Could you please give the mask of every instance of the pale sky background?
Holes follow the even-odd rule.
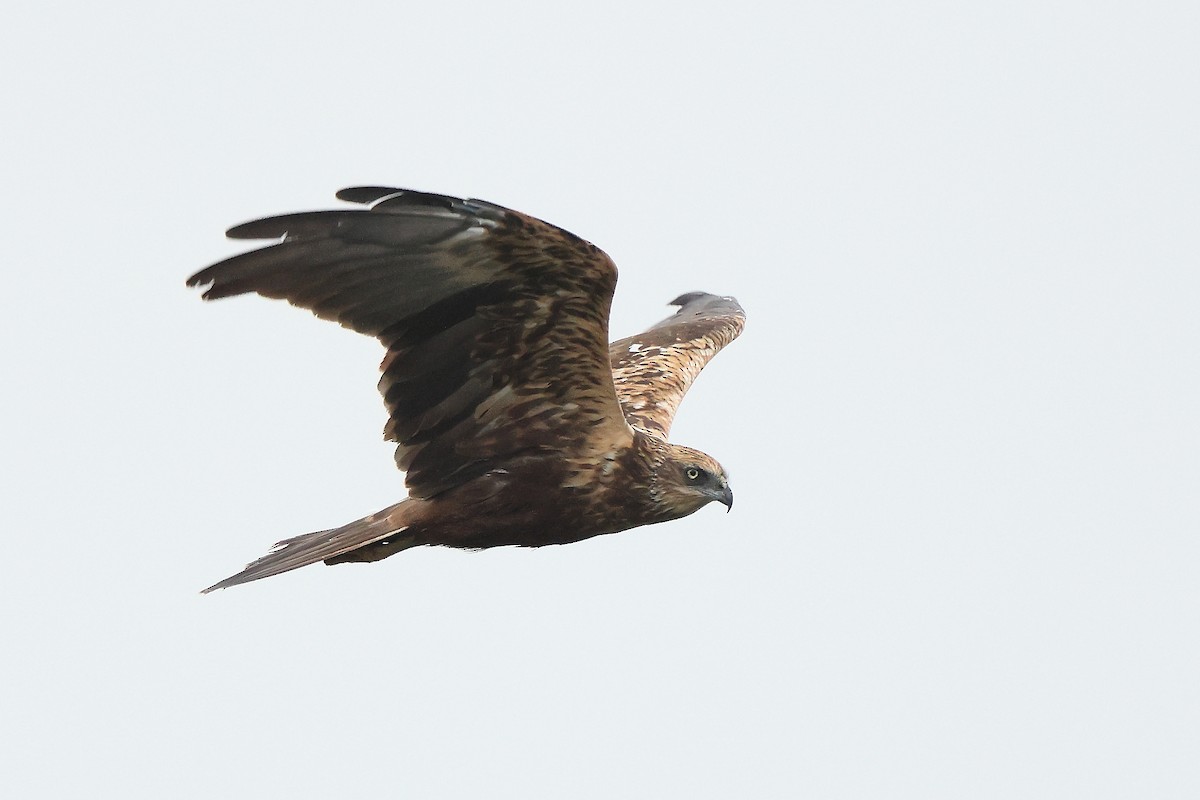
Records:
[[[5,444],[0,796],[19,798],[1194,798],[1200,796],[1200,268],[1200,6],[1194,3],[1041,3],[634,4],[402,3],[21,4],[6,12],[0,45],[5,116],[0,199],[7,224],[3,326]],[[183,282],[194,270],[240,250],[222,231],[256,216],[333,206],[338,187],[377,182],[491,200],[550,220],[604,247],[622,269],[611,330],[615,339],[666,317],[670,298],[695,289],[737,296],[749,313],[748,332],[711,364],[683,406],[673,439],[709,451],[730,470],[738,502],[673,523],[543,550],[414,550],[375,565],[311,568],[207,597],[196,594],[284,537],[355,520],[402,497],[375,385],[379,345],[279,303],[246,297],[206,305]]]

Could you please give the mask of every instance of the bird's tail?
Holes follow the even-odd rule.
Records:
[[[205,593],[272,576],[318,562],[337,563],[378,560],[417,543],[406,531],[414,520],[421,500],[407,499],[400,503],[339,528],[304,534],[278,542],[268,554],[248,564],[242,571],[203,590]]]

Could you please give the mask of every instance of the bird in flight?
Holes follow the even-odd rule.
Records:
[[[395,464],[406,473],[407,498],[392,506],[341,527],[286,539],[241,571],[203,591],[225,588],[317,563],[372,562],[419,544],[475,548],[562,544],[683,517],[716,500],[731,509],[733,497],[724,468],[706,453],[667,441],[672,420],[685,393],[707,362],[740,334],[745,316],[735,299],[695,291],[676,298],[677,313],[640,334],[609,344],[607,323],[618,271],[610,258],[593,244],[548,223],[488,202],[385,187],[354,187],[337,192],[337,197],[366,208],[294,213],[248,222],[226,232],[233,239],[277,239],[275,243],[224,260],[191,276],[188,286],[207,286],[206,300],[250,293],[280,299],[379,340],[386,348],[379,385],[389,416],[383,435],[396,444]]]

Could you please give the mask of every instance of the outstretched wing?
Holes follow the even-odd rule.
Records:
[[[670,303],[681,307],[676,314],[641,333],[612,343],[609,352],[616,390],[624,414],[629,424],[666,439],[679,404],[695,379],[711,358],[740,334],[745,324],[745,313],[734,298],[696,292],[681,296]]]
[[[233,227],[226,235],[236,239],[282,238],[278,243],[239,255],[204,269],[189,279],[189,286],[211,284],[203,296],[212,299],[252,292],[284,300],[379,340],[387,347],[379,387],[390,415],[384,437],[398,443],[395,457],[413,497],[430,497],[534,451],[584,452],[628,443],[632,435],[618,404],[607,356],[607,324],[617,270],[605,253],[577,236],[533,218],[489,203],[383,187],[358,187],[339,191],[338,199],[367,204],[369,208],[299,213],[268,218]]]

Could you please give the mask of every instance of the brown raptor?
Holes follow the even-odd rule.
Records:
[[[689,515],[714,499],[731,508],[733,497],[723,468],[707,454],[666,441],[680,399],[708,361],[743,330],[744,312],[733,298],[693,292],[677,298],[678,313],[638,335],[608,344],[608,316],[618,273],[610,257],[589,242],[538,219],[483,201],[384,187],[357,187],[338,191],[337,198],[367,207],[288,214],[245,223],[227,231],[233,239],[279,239],[276,243],[226,259],[191,276],[188,286],[209,285],[203,296],[209,300],[252,292],[283,300],[380,340],[386,349],[379,386],[389,414],[384,437],[397,443],[396,464],[406,473],[407,499],[346,526],[286,539],[240,572],[203,591],[225,588],[311,564],[376,561],[418,544],[473,548],[562,544]]]

